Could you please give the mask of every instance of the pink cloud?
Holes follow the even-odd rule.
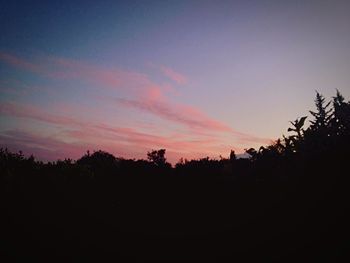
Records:
[[[210,153],[214,154],[214,149],[221,151],[217,145],[223,144],[224,140],[220,137],[222,134],[231,136],[243,142],[264,143],[268,140],[235,131],[227,125],[208,116],[197,108],[186,105],[174,103],[168,100],[165,92],[172,90],[170,85],[160,85],[154,82],[146,75],[141,73],[98,67],[81,61],[63,58],[51,57],[43,58],[40,63],[36,63],[4,53],[0,53],[0,60],[13,66],[52,78],[77,79],[97,84],[103,87],[109,87],[123,90],[137,99],[117,99],[118,104],[150,113],[163,119],[178,124],[187,129],[182,136],[176,135],[158,136],[123,127],[114,127],[92,121],[85,121],[65,115],[57,115],[31,105],[20,105],[12,103],[0,103],[0,114],[14,117],[31,119],[59,126],[63,135],[68,139],[86,143],[104,145],[109,149],[113,145],[125,150],[126,155],[130,153],[125,147],[143,148],[141,150],[160,147],[165,147],[174,153],[181,153],[188,154],[197,152]],[[179,84],[187,82],[185,77],[167,68],[163,68],[163,72]]]
[[[208,156],[213,157],[218,157],[216,150],[204,146],[207,142],[203,140],[182,142],[172,141],[168,138],[155,136],[150,138],[145,135],[139,134],[140,138],[129,144],[123,144],[107,142],[92,143],[82,142],[68,143],[56,138],[27,132],[13,130],[4,132],[0,134],[0,146],[9,148],[12,151],[22,151],[27,155],[33,154],[37,158],[44,161],[51,161],[68,158],[77,159],[81,157],[87,150],[96,150],[101,149],[109,152],[118,157],[135,158],[145,158],[148,150],[159,148],[166,148],[168,160],[174,164],[182,157],[189,159]],[[228,147],[225,151],[226,155],[230,152]],[[144,145],[145,142],[153,145]],[[160,142],[161,146],[158,145]]]
[[[168,67],[162,66],[160,68],[164,75],[178,84],[183,85],[187,83],[187,77],[179,73]]]
[[[40,88],[37,86],[28,85],[22,81],[20,81],[16,79],[2,79],[4,80],[0,80],[0,90],[3,92],[14,95],[18,96],[22,96],[33,94],[38,91],[43,92],[47,91],[46,89],[42,88]]]
[[[197,135],[207,135],[212,132],[216,133],[217,132],[230,134],[243,142],[267,144],[271,143],[272,140],[268,138],[263,138],[240,132],[236,131],[227,125],[209,117],[199,110],[190,106],[172,103],[166,100],[158,99],[163,97],[157,96],[150,99],[139,100],[121,99],[122,98],[116,99],[117,103],[124,106],[133,108],[153,114],[163,119],[171,121],[189,128],[191,132]]]
[[[33,72],[38,73],[44,73],[44,72],[43,68],[39,65],[32,63],[28,61],[9,54],[2,52],[0,52],[0,60],[1,60],[13,66],[23,69]]]
[[[228,132],[233,130],[230,127],[224,124],[210,118],[204,114],[194,108],[188,106],[168,104],[159,101],[149,100],[142,101],[138,100],[118,99],[117,100],[118,103],[124,106],[131,107],[151,113],[160,117],[164,119],[168,120],[184,125],[189,128],[194,129],[208,129],[209,131]]]
[[[60,116],[52,114],[46,111],[44,111],[39,108],[32,105],[20,105],[13,103],[0,103],[0,114],[15,117],[27,118],[41,121],[53,124],[65,125],[85,126],[87,124],[83,122],[70,117]]]
[[[144,88],[148,88],[157,85],[149,79],[147,75],[141,73],[128,71],[117,69],[109,69],[98,67],[88,63],[76,60],[64,58],[50,57],[47,60],[60,69],[60,73],[62,78],[78,78],[99,84],[111,87],[118,88],[132,88],[137,89]]]
[[[44,161],[53,161],[58,159],[71,158],[75,159],[81,156],[86,150],[86,145],[82,145],[71,143],[66,143],[57,139],[50,137],[43,136],[21,131],[15,131],[7,131],[0,134],[0,146],[9,148],[12,151],[23,151],[27,155],[33,154],[37,158]]]
[[[12,61],[17,61],[13,65],[17,66],[25,65],[24,68],[37,73],[49,74],[51,76],[66,78],[80,78],[115,87],[130,87],[136,89],[140,95],[146,98],[141,101],[121,99],[120,101],[123,105],[130,106],[145,110],[163,118],[173,121],[177,123],[181,123],[191,128],[202,128],[217,131],[228,131],[232,130],[228,126],[210,118],[193,107],[182,105],[169,104],[166,99],[162,91],[162,87],[151,81],[146,75],[138,73],[115,70],[108,70],[93,66],[89,64],[74,60],[63,58],[50,57],[46,60],[50,61],[45,71],[39,66],[8,54],[1,53],[7,62]],[[164,72],[172,73],[180,81],[184,79],[178,74],[170,69],[163,67]],[[45,115],[40,118],[50,118]],[[53,62],[54,68],[49,64]],[[28,109],[32,111],[36,109]]]
[[[99,124],[94,127],[117,135],[125,141],[146,147],[163,147],[168,148],[174,150],[178,150],[186,151],[194,147],[197,148],[206,145],[218,142],[218,139],[214,137],[210,138],[193,139],[189,139],[188,136],[180,136],[176,134],[172,134],[167,136],[163,136],[150,134],[143,132],[138,131],[132,128],[127,128],[113,127]]]
[[[61,158],[66,157],[75,158],[88,149],[102,149],[107,150],[115,154],[130,157],[144,156],[147,151],[156,148],[165,148],[173,153],[170,161],[175,162],[181,157],[191,158],[194,153],[198,153],[215,155],[215,146],[220,143],[220,138],[214,136],[198,137],[195,139],[191,138],[193,134],[181,134],[157,135],[141,132],[133,128],[121,127],[115,127],[105,124],[84,122],[71,117],[60,116],[50,113],[50,114],[36,107],[29,105],[19,105],[7,103],[0,105],[0,114],[13,117],[32,119],[54,125],[59,125],[60,129],[57,129],[55,138],[37,134],[33,137],[34,135],[29,133],[14,131],[2,133],[1,145],[12,146],[12,149],[32,149],[34,154],[41,158],[41,154],[46,154],[46,158],[52,157]],[[11,134],[11,139],[8,134]]]
[[[114,69],[109,69],[93,65],[82,61],[64,58],[50,56],[41,58],[40,63],[27,60],[7,53],[1,52],[0,55],[0,60],[15,67],[50,78],[59,79],[77,79],[100,85],[104,87],[108,87],[125,90],[129,92],[139,93],[142,92],[147,92],[148,89],[156,88],[160,88],[160,86],[149,79],[149,77],[145,74],[113,68]]]

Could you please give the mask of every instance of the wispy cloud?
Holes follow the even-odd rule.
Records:
[[[149,76],[141,73],[113,68],[105,68],[77,60],[55,57],[44,57],[39,60],[29,60],[5,53],[0,53],[0,60],[10,65],[36,74],[55,79],[76,79],[95,84],[99,89],[105,87],[109,90],[122,90],[128,98],[109,99],[112,95],[108,94],[107,102],[114,102],[115,107],[133,108],[150,114],[184,129],[181,135],[168,129],[167,135],[155,135],[149,132],[141,132],[138,128],[114,127],[89,118],[88,121],[65,114],[55,114],[50,111],[28,104],[19,104],[8,102],[0,103],[0,114],[18,118],[24,118],[39,121],[58,126],[61,133],[64,137],[60,148],[64,147],[68,141],[96,146],[100,145],[108,148],[117,147],[124,149],[126,154],[130,153],[130,148],[135,152],[135,148],[143,150],[160,147],[165,147],[177,157],[181,157],[180,152],[184,155],[202,152],[203,154],[210,153],[214,154],[214,150],[222,151],[222,145],[228,145],[233,141],[245,143],[269,143],[268,139],[262,138],[239,132],[222,122],[210,117],[198,108],[174,102],[168,97],[169,85],[161,85],[151,80]],[[171,69],[166,67],[162,67],[162,72],[178,84],[183,84],[187,83],[187,78]],[[226,138],[232,135],[232,139],[223,139],[223,135]],[[54,147],[53,142],[48,142],[50,146]],[[234,148],[229,146],[226,148]]]
[[[19,131],[8,131],[0,133],[0,144],[7,147],[17,150],[21,149],[34,154],[41,158],[41,156],[46,156],[45,160],[65,157],[76,158],[88,149],[102,149],[107,150],[115,154],[130,157],[143,157],[148,150],[155,148],[166,148],[171,154],[171,160],[174,164],[181,157],[192,158],[204,155],[216,156],[217,145],[223,144],[221,138],[216,136],[197,136],[193,138],[192,134],[180,133],[174,133],[166,135],[156,135],[141,131],[134,128],[124,127],[117,127],[106,124],[93,122],[85,122],[74,118],[61,116],[47,112],[37,107],[30,105],[20,105],[7,103],[0,106],[0,115],[34,120],[57,126],[55,136],[46,136],[29,132]]]
[[[150,80],[150,79],[146,74],[130,71],[123,70],[116,68],[109,69],[98,66],[82,61],[59,57],[49,56],[40,58],[40,61],[31,61],[8,53],[0,52],[0,60],[14,67],[47,77],[55,79],[77,79],[96,84],[100,86],[126,90],[130,92],[136,92],[138,93],[148,89],[161,86]]]
[[[45,72],[44,68],[41,66],[34,63],[32,63],[26,60],[10,54],[4,52],[0,52],[0,60],[5,62],[15,67],[30,71],[36,73],[44,74]]]
[[[70,158],[78,158],[90,147],[86,144],[70,143],[66,143],[60,140],[51,137],[45,136],[23,131],[11,130],[9,131],[5,131],[0,134],[0,144],[2,147],[6,147],[13,151],[22,151],[28,155],[33,154],[37,158],[44,161],[51,161],[59,159]]]
[[[167,104],[163,102],[152,100],[143,100],[145,101],[138,100],[122,99],[120,98],[115,100],[121,105],[134,108],[151,113],[161,118],[172,121],[179,124],[183,125],[193,130],[196,129],[205,129],[209,131],[226,132],[233,131],[230,127],[224,124],[210,118],[201,112],[196,109],[189,106],[178,105],[174,104]]]
[[[48,65],[44,66],[37,65],[28,61],[7,54],[1,53],[4,55],[0,59],[5,58],[4,60],[15,66],[18,66],[36,73],[49,74],[50,76],[66,78],[81,78],[90,81],[97,82],[104,85],[115,87],[126,87],[130,92],[130,88],[135,88],[138,92],[138,97],[142,97],[144,100],[134,100],[120,99],[119,101],[122,105],[135,107],[149,112],[166,119],[173,121],[177,123],[181,123],[191,128],[203,128],[218,131],[228,131],[231,129],[226,125],[221,123],[208,117],[199,110],[191,106],[171,104],[166,98],[163,91],[163,87],[153,82],[144,74],[115,70],[108,70],[75,60],[63,58],[49,57],[47,60]],[[182,82],[185,78],[168,68],[163,67],[164,72],[173,73],[174,78]],[[9,104],[2,108],[6,107],[10,110]],[[47,118],[47,116],[42,116],[42,118]],[[32,111],[36,109],[28,109]],[[53,65],[48,62],[49,60]]]
[[[139,100],[119,99],[121,98],[115,100],[120,104],[124,106],[133,108],[153,114],[163,119],[171,121],[189,128],[193,132],[198,135],[200,134],[207,135],[214,132],[224,133],[229,134],[242,142],[269,144],[272,140],[268,138],[263,138],[240,132],[234,130],[227,125],[216,120],[212,119],[203,113],[192,107],[174,104],[168,104],[164,102],[148,100],[141,101]]]
[[[223,151],[228,154],[230,147],[223,148],[214,146],[209,148],[207,145],[213,142],[204,140],[193,140],[183,141],[171,140],[170,138],[158,136],[151,136],[136,132],[134,135],[133,131],[126,132],[125,137],[129,136],[133,143],[122,143],[114,141],[100,141],[97,143],[75,142],[67,143],[58,138],[47,136],[25,131],[10,130],[0,133],[0,146],[8,148],[13,151],[22,151],[27,155],[33,154],[38,159],[46,161],[53,161],[59,159],[69,158],[76,159],[80,158],[87,150],[97,150],[101,149],[109,152],[119,157],[134,158],[146,158],[146,152],[152,149],[163,147],[167,149],[167,154],[168,160],[174,164],[181,158],[198,158],[207,156],[214,157],[218,157],[218,151]],[[82,131],[81,135],[87,132]]]
[[[114,68],[110,69],[97,66],[87,63],[82,61],[64,58],[53,57],[49,57],[48,60],[61,70],[59,72],[63,78],[77,78],[95,83],[101,85],[109,87],[129,89],[137,89],[138,91],[141,89],[147,89],[158,85],[152,82],[146,74],[131,71],[127,71],[119,69]]]
[[[67,117],[53,114],[31,105],[20,105],[13,103],[6,103],[4,104],[0,104],[0,115],[20,118],[24,118],[44,122],[53,125],[57,125],[65,129],[65,134],[69,134],[71,139],[72,138],[80,140],[83,139],[91,139],[95,138],[111,140],[118,139],[125,139],[130,142],[132,141],[136,142],[147,143],[147,146],[152,146],[152,144],[163,145],[171,145],[171,143],[167,143],[173,138],[176,142],[176,146],[181,145],[187,145],[181,143],[179,140],[187,141],[183,136],[176,136],[173,134],[170,136],[162,136],[150,134],[136,130],[135,128],[121,127],[117,127],[102,123],[82,121],[72,117]],[[214,138],[209,139],[205,138],[206,142],[215,142]],[[114,135],[109,137],[108,133]]]
[[[187,83],[188,82],[188,78],[182,74],[181,74],[178,72],[177,72],[171,68],[165,66],[161,66],[160,69],[165,76],[166,76],[173,81],[180,85],[183,85]]]
[[[55,115],[41,109],[32,105],[28,105],[23,104],[21,105],[8,102],[10,103],[0,103],[0,114],[15,117],[26,118],[41,121],[52,124],[61,125],[67,125],[71,126],[72,125],[81,127],[86,125],[85,123],[76,119],[70,117],[62,116]]]

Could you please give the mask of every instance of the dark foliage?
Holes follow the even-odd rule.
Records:
[[[228,157],[217,160],[206,158],[195,160],[180,160],[173,169],[165,157],[165,149],[151,151],[147,153],[148,160],[129,160],[115,157],[104,151],[88,152],[76,162],[69,159],[47,163],[36,161],[33,156],[27,158],[21,153],[12,153],[5,149],[0,149],[1,256],[7,260],[20,261],[71,262],[133,260],[139,261],[150,260],[183,260],[218,261],[228,259],[242,261],[322,261],[334,262],[345,258],[349,250],[348,214],[350,200],[348,162],[350,155],[350,105],[338,92],[331,103],[326,103],[324,97],[318,93],[316,97],[316,111],[312,113],[311,125],[304,129],[306,117],[296,119],[288,131],[294,134],[277,140],[269,146],[247,149],[248,159],[237,159],[233,150]]]
[[[154,164],[159,167],[170,167],[170,164],[166,162],[165,154],[166,150],[165,149],[162,149],[158,150],[152,150],[152,151],[147,153],[147,156],[148,160]]]

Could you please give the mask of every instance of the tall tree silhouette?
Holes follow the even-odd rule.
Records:
[[[337,89],[336,97],[333,97],[333,105],[334,111],[333,115],[334,115],[333,119],[331,120],[331,124],[332,132],[336,135],[342,135],[347,131],[349,131],[350,127],[350,103],[346,103],[344,98]]]
[[[327,128],[329,124],[329,122],[332,116],[330,113],[331,113],[332,109],[328,109],[328,106],[329,108],[331,102],[326,103],[325,98],[320,93],[316,91],[316,96],[315,103],[317,112],[311,111],[310,112],[313,116],[315,119],[311,121],[311,126],[310,126],[312,130],[320,130]]]

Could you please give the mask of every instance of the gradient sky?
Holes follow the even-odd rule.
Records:
[[[43,161],[69,157],[75,159],[81,156],[84,152],[101,149],[126,158],[146,158],[146,152],[152,149],[167,148],[167,158],[174,163],[181,157],[190,158],[228,156],[231,148],[242,154],[245,148],[264,146],[287,132],[289,121],[305,115],[312,109],[316,89],[329,99],[338,88],[345,98],[350,99],[350,1],[90,1],[62,1],[1,1],[0,9],[0,145],[34,155]]]

